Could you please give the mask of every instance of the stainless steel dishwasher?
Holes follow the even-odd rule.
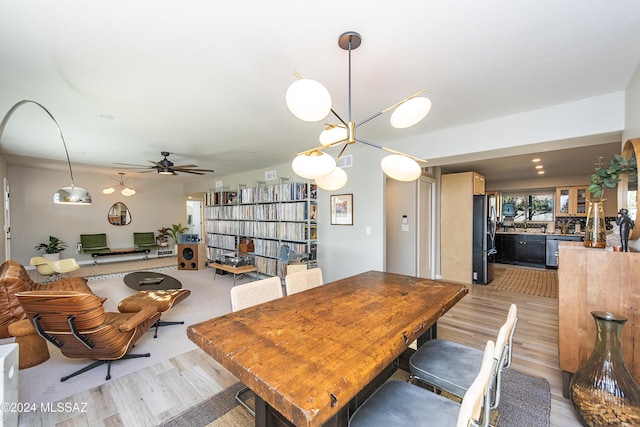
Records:
[[[558,268],[558,245],[559,241],[583,241],[585,237],[577,235],[546,235],[546,267],[551,268]]]

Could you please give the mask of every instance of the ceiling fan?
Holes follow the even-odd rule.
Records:
[[[149,161],[153,165],[148,166],[120,163],[115,163],[119,165],[130,166],[132,167],[123,169],[146,169],[139,172],[144,173],[156,170],[159,174],[176,175],[179,173],[187,173],[199,175],[203,175],[208,172],[211,173],[215,171],[211,169],[201,169],[196,165],[179,165],[177,166],[167,158],[171,153],[162,150],[161,154],[164,158],[158,162],[154,161]]]

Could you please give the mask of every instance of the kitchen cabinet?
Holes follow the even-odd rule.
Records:
[[[498,233],[496,236],[496,261],[500,263],[545,267],[546,259],[546,235],[509,233]]]
[[[569,216],[587,216],[588,186],[573,186],[571,187],[560,187],[556,188],[556,217]]]

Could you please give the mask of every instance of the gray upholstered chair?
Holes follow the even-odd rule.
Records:
[[[493,341],[488,341],[485,347],[480,368],[474,372],[475,377],[473,382],[459,403],[423,388],[403,381],[388,381],[375,391],[354,413],[349,422],[349,427],[409,426],[416,427],[427,426],[450,427],[489,426],[490,410],[486,409],[490,404],[490,387],[494,370],[494,345]]]
[[[459,397],[463,397],[475,378],[474,372],[478,369],[482,361],[483,354],[482,350],[451,341],[435,339],[428,341],[413,354],[409,362],[412,376],[423,382]],[[513,336],[517,322],[517,308],[516,304],[511,304],[505,323],[501,326],[495,344],[496,371],[494,377],[495,383],[492,387],[492,395],[491,408],[495,409],[498,405],[500,400],[500,393],[501,373],[511,365]]]
[[[283,297],[283,293],[281,279],[276,276],[232,287],[230,294],[232,311],[236,311]],[[251,391],[247,386],[238,391],[235,398],[248,412],[255,416],[255,411],[240,397],[245,393]]]

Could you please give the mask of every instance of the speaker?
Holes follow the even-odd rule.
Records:
[[[205,248],[203,244],[188,244],[178,244],[178,270],[195,270],[204,269],[206,261]]]

